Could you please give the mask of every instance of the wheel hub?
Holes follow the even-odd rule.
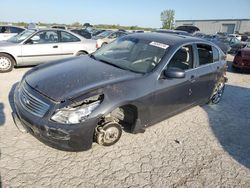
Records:
[[[224,89],[224,85],[226,84],[223,83],[221,83],[217,85],[214,93],[212,99],[213,103],[215,103],[215,104],[219,102],[220,101],[223,94]]]
[[[11,66],[11,62],[8,58],[4,57],[0,57],[0,70],[8,70]]]
[[[115,141],[119,136],[119,130],[117,128],[113,127],[112,127],[108,129],[104,132],[104,142],[107,143],[111,143]]]

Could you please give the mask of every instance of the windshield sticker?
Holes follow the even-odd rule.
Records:
[[[153,41],[150,43],[150,45],[161,48],[166,49],[170,46],[162,43],[161,43]]]

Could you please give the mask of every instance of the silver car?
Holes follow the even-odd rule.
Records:
[[[75,56],[83,55],[94,52],[96,49],[96,41],[90,39],[86,39],[80,36],[69,31],[58,29],[29,29],[13,37],[6,41],[0,43],[0,72],[8,72],[12,70],[14,66],[19,66],[34,65],[51,61],[65,58]]]
[[[20,27],[14,26],[4,25],[0,25],[0,41],[8,40],[10,38],[24,31],[25,29]]]

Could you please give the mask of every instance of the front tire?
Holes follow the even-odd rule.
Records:
[[[0,53],[0,73],[8,72],[12,71],[15,63],[15,61],[10,55],[2,53]]]
[[[99,145],[106,146],[110,146],[115,144],[120,138],[122,134],[122,130],[121,125],[115,122],[108,122],[103,126],[96,128],[96,141]]]

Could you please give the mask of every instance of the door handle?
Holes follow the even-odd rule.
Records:
[[[196,80],[194,75],[191,75],[190,80],[191,83],[195,82]]]
[[[54,46],[52,47],[54,48],[58,48],[58,46],[56,45]]]

